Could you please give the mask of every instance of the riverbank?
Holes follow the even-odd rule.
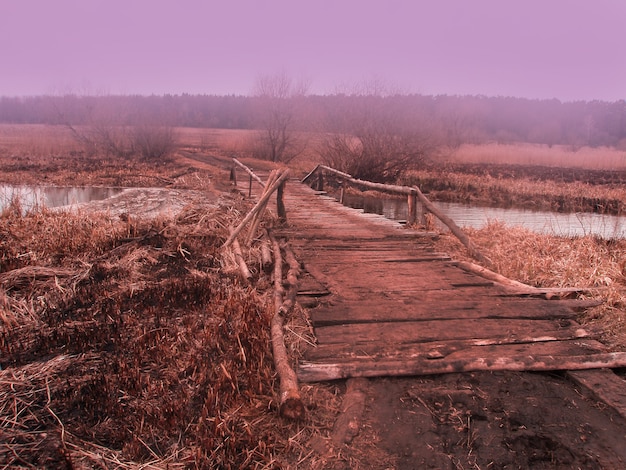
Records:
[[[580,312],[580,321],[594,330],[600,340],[614,349],[626,348],[626,240],[605,240],[591,236],[570,238],[538,234],[526,229],[510,227],[496,221],[481,229],[464,229],[470,238],[493,263],[493,269],[504,276],[535,287],[556,288],[582,288],[583,292],[579,298],[601,300],[601,305]],[[450,254],[456,259],[471,261],[464,246],[452,234],[442,234],[436,242],[439,250]]]
[[[485,164],[457,164],[453,165],[433,165],[423,170],[408,172],[399,183],[410,186],[417,185],[432,201],[454,202],[492,207],[527,209],[565,213],[572,212],[586,212],[611,215],[622,215],[626,213],[626,171],[591,170],[537,166],[520,166]]]

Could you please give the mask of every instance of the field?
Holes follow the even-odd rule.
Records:
[[[182,148],[167,161],[122,160],[108,155],[85,155],[65,129],[45,126],[0,126],[0,174],[3,182],[143,187],[161,211],[148,217],[142,211],[141,199],[122,199],[111,205],[86,206],[73,213],[45,210],[24,214],[16,200],[0,217],[0,466],[19,468],[359,468],[394,466],[394,459],[381,447],[371,449],[372,428],[367,428],[353,447],[335,447],[328,438],[341,407],[344,384],[309,385],[303,390],[309,418],[302,423],[284,421],[277,416],[278,388],[269,346],[270,278],[261,269],[256,245],[245,253],[253,272],[253,287],[241,282],[233,256],[219,249],[230,231],[252,204],[229,184],[228,156],[249,157],[255,134],[245,131],[179,129]],[[604,300],[602,305],[586,311],[580,320],[597,330],[600,339],[614,348],[626,347],[626,240],[604,241],[589,237],[575,239],[541,236],[495,224],[469,234],[503,275],[540,287],[589,287],[585,296]],[[545,194],[576,200],[581,191],[603,200],[624,199],[624,180],[598,181],[597,174],[608,175],[606,166],[579,166],[576,171],[591,181],[566,181],[525,175],[525,182],[513,187],[519,199],[543,199]],[[472,160],[483,151],[462,148],[446,167],[447,177],[477,194],[507,188],[520,175],[484,175],[487,161]],[[570,155],[561,148],[546,149],[533,161],[522,147],[520,160],[506,163],[555,168]],[[308,339],[305,312],[298,308],[287,329],[288,351],[297,358],[299,342]],[[446,408],[432,408],[451,438],[466,439],[467,430],[455,420],[453,402]],[[293,172],[304,175],[316,163],[313,143],[311,149],[293,162]],[[442,234],[437,248],[462,259],[466,254],[456,240]],[[610,151],[604,158],[621,171],[620,154]],[[157,189],[178,190],[176,198],[158,193]],[[470,455],[455,468],[472,468]],[[428,178],[443,170],[431,170],[417,177]],[[575,154],[595,156],[592,150],[580,149]],[[499,155],[488,145],[483,155]],[[553,452],[556,463],[569,460]],[[485,385],[500,378],[481,377]],[[458,446],[459,452],[472,451],[471,446]],[[271,212],[262,223],[274,223]],[[271,164],[246,160],[270,169]],[[456,165],[464,171],[449,173]],[[507,145],[507,155],[516,153]]]

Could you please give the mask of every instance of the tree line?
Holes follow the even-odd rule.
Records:
[[[404,133],[427,131],[452,149],[464,143],[501,142],[525,142],[552,145],[626,147],[626,101],[609,102],[597,101],[562,102],[558,100],[534,100],[519,98],[475,96],[433,96],[414,94],[369,95],[354,94],[317,95],[295,94],[279,96],[258,94],[251,96],[174,95],[130,96],[113,95],[97,96],[64,95],[54,96],[0,97],[0,123],[90,125],[95,120],[114,120],[123,125],[154,124],[173,126],[236,129],[264,129],[269,107],[280,101],[282,107],[271,110],[275,118],[289,116],[289,127],[294,131],[349,132],[357,120],[371,119],[370,124],[401,127]]]
[[[318,95],[297,94],[274,97],[284,105],[288,102],[291,129],[299,131],[343,132],[350,130],[350,123],[356,118],[364,118],[358,113],[379,113],[388,117],[378,117],[379,122],[392,120],[406,128],[422,129],[426,127],[447,145],[454,147],[467,143],[500,142],[526,142],[551,145],[626,147],[626,101],[622,100],[616,102],[590,101],[562,102],[558,100],[533,100],[521,98],[476,96],[383,95],[356,94]],[[125,125],[142,124],[155,124],[185,127],[203,127],[229,129],[263,129],[270,101],[261,95],[247,96],[178,95],[126,96],[83,96],[71,94],[59,96],[0,97],[0,122],[28,124],[58,124],[87,125],[98,119],[116,120]]]

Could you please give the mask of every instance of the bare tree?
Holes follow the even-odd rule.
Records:
[[[394,182],[405,170],[421,165],[437,146],[434,129],[418,113],[408,112],[403,104],[403,95],[386,95],[377,81],[373,94],[355,95],[344,98],[347,103],[338,122],[329,123],[329,129],[341,129],[341,131],[328,133],[320,153],[325,163],[359,178],[380,182]]]
[[[113,96],[65,95],[55,102],[57,122],[67,127],[88,155],[99,155],[114,156],[126,158],[135,155],[147,159],[156,159],[163,158],[174,150],[176,141],[174,129],[160,113],[138,112],[130,106],[127,97]],[[81,118],[81,124],[74,124],[71,117],[78,113]],[[80,108],[80,112],[67,110],[68,104],[76,108]]]
[[[296,111],[298,100],[305,96],[308,90],[308,83],[304,81],[296,83],[285,72],[276,74],[258,77],[253,93],[258,105],[260,124],[263,130],[260,137],[261,153],[263,157],[273,162],[288,162],[304,151],[306,143],[299,139],[295,131]]]

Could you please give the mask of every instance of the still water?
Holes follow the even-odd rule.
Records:
[[[465,204],[436,202],[435,204],[461,227],[481,228],[493,221],[500,221],[510,226],[520,226],[539,233],[571,237],[589,235],[594,235],[607,239],[626,238],[626,216],[619,216],[603,215],[591,213],[566,213],[543,212],[515,209],[509,209],[469,206]],[[384,199],[345,194],[344,199],[344,204],[350,207],[362,209],[366,212],[384,215],[388,218],[396,220],[406,220],[408,212],[406,200],[394,199]]]
[[[18,200],[21,205],[23,211],[28,211],[40,207],[48,207],[48,208],[65,206],[93,201],[106,199],[119,193],[124,190],[120,188],[86,187],[47,187],[25,186],[0,185],[0,212],[14,200]]]

